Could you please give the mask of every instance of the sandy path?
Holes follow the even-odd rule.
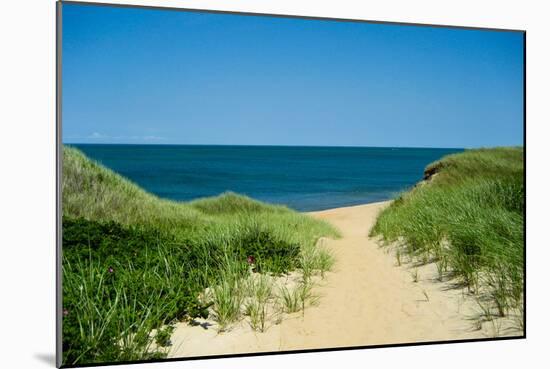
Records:
[[[478,328],[471,318],[476,316],[477,308],[472,298],[464,295],[461,289],[450,288],[450,283],[434,282],[436,274],[433,264],[417,268],[419,281],[415,283],[411,274],[415,269],[411,266],[396,267],[396,258],[380,248],[374,240],[368,238],[368,232],[380,210],[387,206],[389,202],[385,202],[310,213],[311,215],[330,222],[342,232],[342,238],[338,240],[325,239],[325,245],[335,254],[337,262],[333,269],[315,290],[321,297],[318,305],[306,308],[305,312],[285,317],[281,323],[270,327],[265,333],[253,332],[247,324],[236,325],[230,332],[218,334],[215,329],[183,324],[178,325],[172,337],[173,345],[169,357],[196,356],[286,350],[355,346],[486,337],[491,334],[489,327]]]

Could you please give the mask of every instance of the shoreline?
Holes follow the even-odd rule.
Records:
[[[264,332],[254,332],[243,320],[227,332],[219,333],[206,322],[196,327],[179,322],[171,338],[173,344],[167,357],[185,357],[331,348],[471,339],[490,338],[494,335],[514,335],[514,332],[494,332],[495,328],[489,323],[476,326],[471,319],[479,314],[476,303],[460,288],[453,287],[453,281],[436,282],[435,265],[414,266],[418,281],[413,281],[411,274],[413,266],[405,263],[398,267],[390,248],[381,248],[376,240],[368,237],[368,233],[380,211],[390,204],[392,200],[374,203],[344,207],[305,213],[313,217],[327,221],[341,232],[341,239],[322,238],[320,242],[336,257],[336,265],[317,285],[313,290],[319,297],[319,303],[315,306],[306,307],[303,313],[286,314],[280,322],[271,326]]]
[[[370,206],[383,206],[388,205],[396,199],[390,199],[388,200],[384,200],[380,201],[370,202],[354,205],[349,205],[338,207],[324,209],[320,210],[307,211],[299,212],[303,214],[314,215],[324,213],[339,211],[343,211]]]

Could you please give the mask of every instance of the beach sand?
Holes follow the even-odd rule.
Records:
[[[376,240],[368,237],[368,233],[375,221],[377,215],[389,202],[340,208],[310,213],[314,217],[326,220],[338,228],[342,234],[341,240],[323,239],[323,244],[332,251],[337,260],[335,266],[313,290],[321,298],[316,306],[306,307],[305,311],[284,316],[280,323],[272,325],[264,332],[255,332],[244,321],[232,327],[230,331],[218,333],[213,322],[203,320],[201,325],[178,324],[171,338],[173,344],[169,352],[169,357],[182,357],[327,348],[484,338],[500,335],[519,335],[517,331],[509,330],[509,324],[495,326],[494,322],[479,323],[480,312],[474,298],[452,281],[441,282],[436,280],[437,272],[434,263],[416,267],[406,263],[399,267],[390,248],[381,248]],[[419,280],[413,281],[416,272]]]

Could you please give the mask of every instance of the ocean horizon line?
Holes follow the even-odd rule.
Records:
[[[374,146],[342,145],[293,145],[271,144],[197,144],[175,143],[101,143],[79,142],[60,142],[64,145],[79,145],[102,146],[110,146],[108,145],[117,146],[180,146],[203,147],[274,147],[297,148],[362,148],[385,149],[442,149],[461,150],[485,148],[491,147],[493,146],[467,147],[418,146]],[[522,146],[524,145],[508,145],[510,146]],[[507,145],[501,145],[504,146],[509,146]]]

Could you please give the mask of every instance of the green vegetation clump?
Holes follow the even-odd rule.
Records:
[[[512,309],[522,310],[524,275],[524,226],[525,198],[524,175],[524,153],[522,148],[496,148],[472,150],[447,156],[426,168],[424,181],[408,192],[403,194],[381,213],[371,232],[372,236],[379,235],[388,243],[398,244],[398,255],[404,253],[419,260],[436,261],[440,275],[449,272],[460,278],[470,290],[484,295],[482,300],[487,307],[500,316],[504,316]]]
[[[218,316],[220,325],[226,325],[240,316],[241,292],[234,289],[240,285],[239,278],[247,275],[252,268],[259,273],[284,274],[306,265],[323,272],[331,262],[331,256],[315,245],[320,236],[338,237],[336,230],[326,223],[281,206],[268,205],[233,193],[186,203],[164,200],[146,192],[128,180],[88,158],[75,148],[64,147],[62,191],[63,221],[63,365],[136,360],[163,357],[162,347],[169,346],[169,326],[176,321],[208,316],[209,308]],[[205,298],[203,292],[209,288],[211,298]],[[158,329],[156,338],[152,333]]]

